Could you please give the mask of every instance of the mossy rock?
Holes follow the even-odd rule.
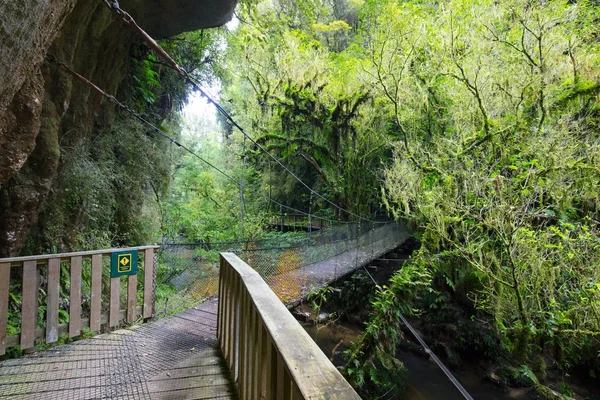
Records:
[[[538,383],[533,385],[533,389],[534,387],[533,398],[539,399],[556,400],[574,400],[574,398],[569,396],[564,395],[555,391],[548,387]]]

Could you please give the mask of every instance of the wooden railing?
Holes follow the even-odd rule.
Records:
[[[237,383],[241,399],[275,399],[279,400],[296,399],[361,399],[353,389],[257,273],[233,253],[222,253],[221,258],[218,323],[218,338],[221,349]]]
[[[140,315],[144,318],[152,317],[154,297],[154,279],[155,271],[154,252],[160,246],[144,246],[124,249],[114,249],[69,253],[8,258],[0,259],[0,356],[5,353],[6,348],[18,345],[24,350],[33,348],[36,339],[41,339],[47,343],[53,343],[57,341],[60,334],[68,333],[69,338],[79,336],[83,328],[98,333],[103,326],[116,327],[124,318],[127,323],[133,323]],[[137,252],[144,270],[143,291],[143,307],[137,305],[138,292],[138,274],[122,277],[110,278],[110,263],[108,259],[112,253],[124,251]],[[9,298],[13,299],[10,304],[15,315],[20,302],[20,333],[7,336],[7,325],[9,314]],[[126,309],[121,310],[121,279],[127,280]],[[89,318],[82,318],[82,298],[84,294],[89,310]],[[59,310],[63,310],[63,314],[68,312],[68,323],[59,324]],[[68,275],[68,284],[61,289],[61,270]],[[86,274],[85,286],[90,292],[82,293],[82,274],[84,267]],[[39,307],[45,307],[45,322],[38,317]],[[102,285],[103,277],[106,283],[110,279],[110,292]],[[40,292],[45,295],[45,304],[40,304]],[[108,299],[108,304],[102,304],[102,297]]]

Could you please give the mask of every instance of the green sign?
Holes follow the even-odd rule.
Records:
[[[138,270],[138,253],[136,249],[132,251],[117,252],[111,254],[111,278],[123,276],[128,275],[133,275],[137,274]]]

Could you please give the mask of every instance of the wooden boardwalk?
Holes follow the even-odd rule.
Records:
[[[150,323],[125,329],[64,345],[17,359],[0,362],[0,399],[76,400],[83,399],[167,399],[171,400],[204,399],[229,399],[236,398],[234,386],[229,372],[223,362],[216,338],[217,314],[217,301],[209,301],[179,314]]]

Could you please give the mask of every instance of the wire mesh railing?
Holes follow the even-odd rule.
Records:
[[[156,270],[156,316],[169,315],[195,306],[205,300],[216,297],[218,293],[219,265],[219,253],[224,252],[231,252],[236,254],[261,275],[283,302],[292,302],[305,296],[312,290],[337,279],[359,268],[398,246],[408,238],[407,229],[403,224],[345,223],[308,233],[287,234],[272,238],[246,242],[193,243],[170,243],[163,245],[158,255]]]

